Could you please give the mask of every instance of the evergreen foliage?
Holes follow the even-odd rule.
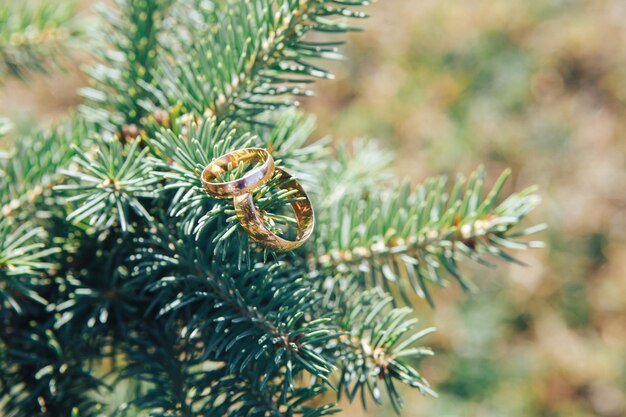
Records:
[[[464,258],[489,264],[488,257],[516,262],[506,251],[539,246],[517,238],[536,233],[541,227],[520,228],[519,224],[539,200],[532,189],[501,197],[506,172],[488,193],[484,191],[484,171],[480,170],[448,187],[444,178],[429,180],[422,186],[399,185],[390,172],[391,156],[370,141],[356,142],[352,148],[332,148],[327,139],[313,140],[314,121],[294,109],[296,96],[312,94],[305,86],[316,78],[332,78],[319,62],[338,58],[336,33],[352,30],[351,19],[364,17],[362,0],[138,0],[118,0],[115,8],[102,11],[111,25],[96,52],[99,63],[91,68],[92,86],[81,90],[86,99],[78,115],[63,125],[23,137],[0,161],[0,321],[0,405],[6,417],[47,416],[322,416],[337,412],[329,393],[366,403],[389,401],[398,413],[403,403],[397,387],[402,383],[431,395],[435,394],[415,367],[420,359],[433,353],[420,340],[434,329],[419,329],[412,313],[410,291],[431,302],[429,284],[444,285],[448,276],[470,290],[457,262]],[[231,201],[212,198],[202,191],[200,172],[211,160],[230,151],[250,146],[267,148],[279,165],[298,177],[309,193],[318,219],[314,237],[306,245],[291,253],[273,253],[252,242],[237,220]],[[283,212],[293,193],[276,191],[279,177],[254,192],[255,203],[277,227],[295,221]],[[126,392],[122,400],[111,399],[120,385]]]
[[[0,69],[0,79],[10,76],[25,78],[31,71],[47,72],[53,67],[62,66],[62,58],[68,47],[75,43],[82,33],[82,29],[73,18],[75,13],[75,5],[73,1],[67,2],[56,0],[45,2],[34,2],[30,0],[18,1],[5,1],[0,2]]]

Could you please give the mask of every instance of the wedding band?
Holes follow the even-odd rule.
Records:
[[[201,175],[201,181],[206,192],[212,196],[218,198],[229,198],[244,195],[256,189],[271,179],[275,168],[274,160],[271,155],[267,150],[260,148],[245,148],[228,153],[212,161],[203,171]],[[259,166],[254,168],[248,172],[239,179],[226,182],[214,182],[218,177],[229,169],[233,169],[242,163],[252,163],[264,162]]]
[[[271,232],[264,223],[261,216],[254,203],[254,199],[252,193],[245,194],[234,197],[234,205],[237,216],[243,228],[248,232],[252,239],[266,247],[279,251],[286,251],[294,249],[302,245],[311,235],[313,231],[315,220],[312,205],[307,195],[297,180],[292,176],[280,168],[276,167],[274,171],[276,175],[280,175],[282,179],[287,180],[282,182],[279,188],[287,191],[296,190],[292,198],[299,198],[291,204],[296,217],[297,225],[297,236],[295,241],[286,240]]]

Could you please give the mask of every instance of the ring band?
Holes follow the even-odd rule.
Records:
[[[245,148],[228,153],[212,161],[202,172],[201,179],[205,191],[212,196],[218,198],[229,198],[244,195],[261,186],[271,179],[275,168],[274,160],[270,153],[266,150],[261,148]],[[239,179],[227,182],[211,182],[230,168],[234,168],[243,163],[255,163],[263,161],[262,165],[251,170],[244,175]]]
[[[279,175],[286,180],[293,179],[290,181],[285,181],[279,187],[284,190],[289,191],[295,190],[294,198],[300,197],[300,199],[291,203],[293,209],[295,214],[298,228],[296,241],[292,241],[284,239],[271,232],[263,222],[260,214],[255,206],[252,193],[237,196],[233,199],[236,214],[242,226],[250,235],[252,239],[266,247],[281,251],[286,251],[294,249],[302,245],[311,235],[313,231],[315,220],[312,205],[307,195],[299,183],[295,178],[280,168],[276,167],[273,175]]]

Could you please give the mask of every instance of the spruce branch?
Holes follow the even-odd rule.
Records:
[[[205,246],[186,235],[182,231],[166,234],[167,230],[159,230],[159,239],[139,240],[140,247],[134,258],[137,265],[133,271],[140,286],[145,288],[153,301],[147,311],[166,317],[186,317],[180,335],[189,343],[197,345],[195,352],[204,355],[204,360],[223,361],[229,373],[238,373],[247,368],[253,368],[258,378],[263,377],[262,387],[279,374],[284,375],[284,390],[293,390],[295,376],[304,370],[324,380],[334,367],[318,350],[324,341],[337,336],[327,316],[313,314],[317,300],[314,290],[308,285],[298,270],[283,264],[265,265],[259,264],[250,269],[243,265],[229,265],[215,260]],[[157,281],[145,282],[155,274],[153,266],[159,264]]]
[[[394,296],[399,292],[409,302],[407,287],[430,301],[427,280],[443,286],[450,276],[469,289],[456,264],[463,256],[485,263],[489,256],[515,262],[507,251],[539,246],[517,238],[535,233],[540,227],[522,229],[518,225],[539,200],[530,189],[500,200],[505,174],[488,194],[483,192],[484,173],[479,171],[466,182],[458,180],[448,194],[444,179],[431,180],[417,189],[392,184],[389,155],[371,142],[357,142],[353,150],[340,146],[332,157],[326,140],[311,142],[315,122],[288,108],[296,104],[292,97],[311,94],[304,85],[332,75],[316,65],[319,59],[336,59],[338,42],[318,41],[313,33],[350,31],[343,18],[366,16],[350,8],[366,4],[365,0],[227,0],[222,7],[199,0],[119,0],[117,12],[105,12],[112,23],[98,65],[91,69],[94,85],[82,91],[88,100],[82,111],[96,125],[74,120],[65,128],[31,136],[7,154],[0,154],[0,239],[0,406],[8,417],[42,414],[92,417],[104,413],[92,395],[108,377],[93,375],[92,362],[106,356],[116,382],[128,381],[131,399],[112,415],[196,416],[320,416],[335,413],[334,405],[315,407],[309,403],[337,383],[339,395],[380,403],[386,392],[396,412],[403,405],[395,386],[402,383],[434,395],[414,365],[431,351],[421,346],[421,339],[433,329],[418,330],[410,308],[394,308]],[[229,201],[212,198],[201,189],[200,173],[215,157],[248,146],[266,147],[280,166],[297,175],[311,195],[318,223],[315,239],[298,251],[282,255],[252,249]],[[294,196],[277,190],[284,179],[276,177],[254,192],[255,204],[271,226],[294,221],[281,210],[288,208]],[[224,174],[234,178],[252,167],[243,165]],[[64,200],[53,189],[69,195]]]
[[[131,213],[150,221],[151,216],[140,200],[154,197],[154,191],[152,187],[156,179],[146,175],[148,167],[145,157],[148,151],[147,147],[138,152],[140,140],[135,140],[127,145],[123,145],[116,141],[108,143],[101,139],[97,139],[95,143],[98,145],[95,156],[76,148],[74,161],[80,169],[72,170],[63,169],[60,172],[76,182],[57,185],[54,190],[63,191],[70,193],[69,201],[82,203],[68,215],[68,220],[76,222],[88,221],[90,226],[99,229],[111,227],[114,223],[118,224],[122,231],[128,231],[132,226]]]
[[[67,167],[74,154],[73,146],[84,143],[86,135],[90,128],[88,124],[76,117],[72,117],[64,123],[44,131],[37,131],[27,137],[20,137],[4,158],[0,159],[0,191],[0,214],[5,217],[32,218],[32,209],[45,211],[44,205],[36,204],[44,196],[50,195],[51,188],[61,180],[57,170]],[[42,214],[37,217],[49,217]]]
[[[137,397],[122,406],[121,410],[133,409],[150,412],[153,416],[166,416],[177,415],[186,416],[207,415],[223,417],[234,415],[244,417],[274,417],[297,416],[316,417],[332,414],[336,411],[331,404],[317,408],[306,406],[306,402],[320,395],[325,391],[325,387],[317,385],[305,388],[298,388],[281,399],[281,387],[270,383],[261,388],[258,382],[245,371],[228,374],[223,362],[207,362],[199,363],[194,357],[193,351],[176,342],[176,336],[153,330],[141,333],[143,337],[134,340],[135,344],[128,353],[129,361],[123,373],[123,377],[147,382]],[[154,346],[164,345],[163,349],[150,349]]]
[[[329,164],[327,160],[331,157],[330,150],[330,138],[313,139],[313,135],[316,128],[315,118],[295,109],[287,109],[271,128],[262,129],[259,135],[260,145],[266,147],[274,157],[277,164],[283,167],[300,181],[306,189],[313,191],[319,189],[321,179],[319,173],[327,170]]]
[[[306,144],[313,129],[313,122],[294,112],[289,112],[279,119],[274,128],[268,130],[267,136],[262,137],[248,133],[245,129],[236,128],[234,123],[222,122],[218,124],[214,119],[185,120],[189,124],[181,126],[179,122],[172,123],[172,128],[162,128],[155,134],[155,138],[146,140],[153,155],[149,160],[152,165],[152,175],[165,182],[160,193],[170,201],[168,215],[181,218],[186,232],[195,234],[198,238],[202,233],[214,230],[218,233],[209,238],[216,243],[215,253],[223,250],[230,237],[238,237],[240,242],[247,245],[247,234],[242,232],[241,227],[235,216],[231,202],[210,197],[203,191],[200,179],[200,175],[205,166],[213,159],[233,150],[253,146],[265,147],[270,151],[277,162],[286,167],[293,167],[304,182],[311,186],[318,182],[316,173],[321,171],[325,165],[323,158],[327,153],[324,140]],[[268,184],[255,192],[258,202],[264,210],[269,211],[289,203],[289,196],[269,192],[281,179],[276,177]]]
[[[338,325],[347,332],[339,340],[339,344],[330,348],[335,350],[335,359],[340,372],[337,392],[339,399],[344,393],[351,402],[359,395],[363,406],[367,409],[367,398],[371,397],[378,405],[383,403],[382,389],[383,385],[394,409],[399,415],[403,402],[396,386],[396,381],[417,389],[422,394],[436,396],[426,380],[412,367],[416,360],[434,354],[429,348],[416,345],[422,338],[433,332],[435,328],[427,328],[417,331],[413,330],[418,320],[411,317],[413,311],[409,308],[392,308],[394,301],[392,296],[383,292],[379,287],[361,292],[354,285],[328,278],[324,284],[330,301],[338,311]],[[337,294],[335,286],[343,286]]]
[[[49,256],[59,251],[53,247],[46,247],[46,232],[40,227],[36,227],[27,222],[15,227],[5,218],[0,218],[0,311],[8,305],[17,312],[21,313],[20,301],[22,297],[40,304],[44,305],[48,302],[37,292],[37,287],[44,284],[48,279],[41,275],[54,266]]]
[[[190,349],[183,344],[178,343],[176,332],[171,323],[163,320],[155,320],[134,332],[124,346],[126,364],[119,374],[119,382],[126,379],[143,382],[137,396],[128,403],[123,404],[122,410],[132,405],[142,411],[150,411],[151,415],[160,416],[180,415],[186,417],[192,417],[196,415],[195,403],[199,399],[193,394],[197,392],[197,385],[194,375],[199,376],[198,372],[193,372],[192,367],[197,364]],[[207,377],[213,377],[214,373],[207,369],[205,372]]]
[[[310,417],[320,417],[334,414],[339,411],[334,404],[329,404],[318,407],[314,407],[307,404],[327,391],[327,387],[320,385],[314,385],[302,388],[298,388],[286,395],[284,399],[271,394],[277,391],[274,387],[261,389],[258,387],[258,383],[251,382],[238,374],[224,376],[211,386],[210,397],[210,410],[217,416],[230,416],[235,415],[245,417],[266,417],[293,417],[297,416]]]
[[[7,349],[5,344],[0,340],[0,409],[5,409],[8,395],[4,394],[10,390],[8,388],[11,384],[12,374],[9,369],[11,365],[9,363],[7,359]]]
[[[375,141],[366,139],[360,139],[347,144],[339,143],[334,151],[333,157],[324,169],[319,191],[320,197],[316,204],[319,208],[318,215],[322,223],[338,216],[344,201],[356,198],[366,197],[371,193],[376,192],[381,187],[387,189],[394,183],[395,177],[392,172],[393,153]]]
[[[135,249],[131,243],[120,238],[90,239],[83,237],[80,241],[80,246],[66,255],[71,261],[64,272],[62,279],[58,279],[58,298],[47,306],[47,311],[55,314],[54,329],[69,328],[68,331],[84,335],[92,344],[101,348],[114,342],[109,338],[110,334],[117,340],[124,339],[137,315],[147,303],[147,299],[137,296],[136,289],[130,282],[130,272],[126,264],[130,255]],[[85,258],[89,258],[92,262],[85,262]]]
[[[345,2],[340,0],[301,0],[261,1],[233,0],[228,2],[209,32],[200,31],[197,38],[193,33],[172,38],[168,46],[169,55],[161,60],[162,73],[157,76],[162,93],[154,95],[159,105],[168,109],[179,102],[195,114],[215,116],[219,121],[228,118],[240,121],[261,122],[260,115],[273,110],[297,105],[296,101],[284,97],[307,96],[313,93],[303,86],[317,78],[333,78],[330,73],[312,62],[319,59],[340,59],[336,48],[341,42],[320,42],[316,40],[305,40],[307,35],[315,32],[334,33],[346,32],[355,29],[344,22],[345,18],[365,18],[365,14],[348,8],[368,4],[365,0]],[[209,14],[214,16],[214,11],[210,9]]]
[[[491,267],[489,257],[510,262],[519,262],[506,251],[540,247],[542,243],[534,241],[521,241],[516,238],[534,234],[543,229],[543,224],[519,230],[518,224],[540,201],[532,188],[513,194],[498,204],[498,199],[510,171],[505,171],[488,194],[483,194],[485,171],[481,168],[466,181],[461,176],[447,194],[445,177],[430,180],[413,192],[408,183],[389,191],[356,198],[348,196],[337,205],[342,209],[327,218],[326,224],[321,224],[316,242],[321,255],[316,257],[317,266],[320,270],[335,271],[352,276],[364,285],[380,285],[389,291],[393,285],[409,305],[407,286],[411,287],[415,293],[432,304],[427,281],[444,287],[446,281],[442,272],[446,272],[466,290],[470,290],[473,284],[460,273],[457,263],[463,256]]]
[[[80,335],[72,335],[55,332],[42,325],[32,325],[28,328],[23,328],[7,334],[4,328],[0,335],[6,347],[4,365],[9,367],[8,383],[0,390],[0,398],[7,399],[3,406],[3,412],[6,417],[29,417],[35,415],[70,415],[74,409],[80,410],[81,415],[87,417],[95,417],[100,414],[102,405],[91,397],[94,392],[106,389],[106,385],[81,361],[85,354],[81,349],[85,347],[80,341]]]
[[[126,139],[134,139],[138,134],[140,120],[145,114],[139,103],[148,96],[143,85],[150,85],[153,80],[153,72],[158,53],[158,36],[162,26],[162,22],[173,0],[116,0],[117,8],[102,5],[101,13],[110,26],[96,55],[100,62],[88,70],[93,82],[93,86],[81,89],[81,94],[86,98],[86,104],[79,106],[87,119],[96,122],[106,130],[116,133]]]
[[[63,60],[69,48],[74,45],[82,34],[82,30],[75,18],[76,10],[76,1],[32,1],[28,0],[16,2],[9,1],[0,3],[0,80],[8,76],[13,76],[24,79],[33,71],[47,73],[55,68],[62,67]]]
[[[160,193],[170,201],[168,215],[182,218],[185,232],[198,236],[217,221],[220,226],[226,225],[219,220],[224,218],[224,211],[231,207],[230,203],[210,198],[203,191],[200,179],[201,172],[211,160],[235,149],[252,146],[252,136],[246,133],[240,134],[232,123],[223,122],[218,124],[213,120],[204,120],[199,123],[191,122],[179,130],[175,124],[173,128],[177,131],[184,130],[181,134],[169,129],[162,129],[154,139],[148,141],[154,156],[150,161],[154,177],[166,181]],[[228,226],[222,232],[228,236],[234,231]],[[218,244],[214,251],[220,250]],[[234,210],[230,216],[234,218]]]

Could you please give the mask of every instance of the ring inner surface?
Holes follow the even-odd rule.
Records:
[[[234,154],[227,154],[213,161],[210,166],[210,169],[205,171],[206,174],[204,180],[209,183],[217,185],[221,184],[225,184],[228,182],[211,182],[227,171],[229,167],[233,169],[240,165],[242,163],[267,162],[267,155],[263,152],[259,150],[247,150]],[[249,177],[259,170],[259,167],[256,167],[244,174],[239,180]]]
[[[294,240],[299,241],[307,237],[312,232],[313,218],[313,212],[311,204],[307,195],[297,180],[287,173],[279,168],[276,168],[276,172],[280,173],[283,184],[276,187],[285,191],[296,191],[291,198],[300,198],[300,200],[294,201],[289,204],[294,214],[297,226],[297,231]],[[262,221],[262,222],[267,231],[274,234],[270,229],[267,220]],[[258,216],[262,216],[256,206],[252,207]],[[280,236],[276,235],[281,241],[292,242]],[[283,236],[287,235],[287,232],[279,228]]]

